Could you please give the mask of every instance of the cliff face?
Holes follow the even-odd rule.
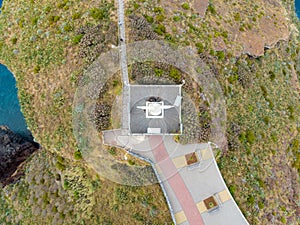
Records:
[[[28,157],[34,152],[38,149],[38,144],[30,142],[19,135],[14,133],[6,127],[0,125],[0,185],[4,186],[8,184],[17,180],[23,173],[20,164],[22,164],[26,159]]]

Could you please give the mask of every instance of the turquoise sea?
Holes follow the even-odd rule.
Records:
[[[300,21],[300,0],[295,0],[295,5],[296,13]]]
[[[22,135],[22,136],[32,140],[32,136],[30,132],[27,127],[24,117],[21,111],[17,93],[18,93],[18,89],[16,87],[16,81],[13,75],[5,66],[0,64],[0,125],[5,125],[9,127],[14,132]]]

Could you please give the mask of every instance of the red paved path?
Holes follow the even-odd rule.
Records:
[[[189,191],[182,178],[178,172],[167,151],[163,143],[163,138],[160,136],[149,136],[149,142],[153,153],[157,163],[161,169],[164,176],[174,192],[183,210],[190,225],[204,225],[203,220],[195,203]]]

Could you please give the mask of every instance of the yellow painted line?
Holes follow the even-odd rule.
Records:
[[[204,203],[204,201],[200,201],[202,202],[197,203],[197,207],[200,213],[203,213],[207,211],[207,209]]]
[[[175,214],[175,216],[176,224],[180,224],[186,221],[187,219],[183,211],[181,211]]]
[[[226,189],[218,193],[219,198],[221,201],[223,203],[231,199],[230,195]]]
[[[173,159],[172,160],[176,168],[181,168],[187,166],[185,158],[185,156],[179,156],[181,157],[177,157]]]
[[[210,158],[212,158],[212,154],[210,150],[208,149],[202,149],[204,150],[200,150],[202,158],[202,160],[212,159]]]

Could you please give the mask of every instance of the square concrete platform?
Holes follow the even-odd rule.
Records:
[[[130,117],[129,121],[130,133],[134,135],[139,135],[141,134],[146,135],[171,134],[169,135],[181,134],[182,130],[181,119],[181,85],[130,85],[129,88],[130,96],[129,109]]]

